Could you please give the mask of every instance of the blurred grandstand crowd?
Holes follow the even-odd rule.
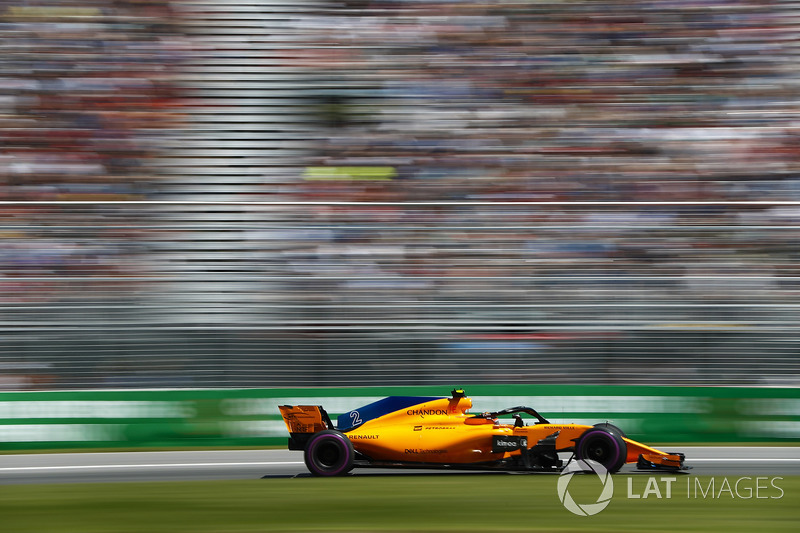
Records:
[[[0,389],[142,386],[253,386],[497,382],[655,383],[798,385],[800,340],[796,336],[800,250],[800,7],[795,2],[743,0],[562,1],[345,1],[55,0],[0,2],[0,314]]]
[[[4,304],[39,304],[88,292],[97,297],[109,297],[99,279],[133,274],[140,267],[126,259],[138,248],[137,231],[125,213],[101,203],[146,198],[155,177],[148,165],[167,127],[174,106],[172,58],[168,44],[171,20],[166,3],[155,1],[122,1],[88,0],[45,2],[21,2],[4,0],[0,2],[0,186],[2,237],[0,287]],[[79,208],[69,206],[12,204],[18,202],[97,201],[97,207]]]

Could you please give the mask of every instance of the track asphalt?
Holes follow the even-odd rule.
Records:
[[[304,476],[309,475],[303,461],[302,453],[285,450],[223,450],[212,451],[128,452],[0,455],[0,485],[31,484],[152,481],[186,481],[251,479]],[[800,475],[800,447],[705,447],[655,446],[666,451],[680,451],[686,453],[686,464],[692,466],[689,474],[719,476],[741,476]],[[414,470],[356,469],[352,475],[442,475],[440,470]],[[638,472],[634,465],[626,465],[620,472],[646,476],[650,472]]]

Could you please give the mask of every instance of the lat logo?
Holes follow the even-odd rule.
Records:
[[[613,479],[604,466],[592,460],[574,460],[569,463],[559,476],[557,487],[559,499],[566,509],[579,516],[593,516],[604,510],[609,504],[613,495]],[[602,484],[602,490],[595,503],[577,504],[569,492],[569,484],[574,474],[579,473],[593,473],[598,476]]]

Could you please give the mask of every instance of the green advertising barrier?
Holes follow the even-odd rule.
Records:
[[[283,404],[311,404],[324,406],[332,418],[383,397],[393,395],[448,396],[452,387],[389,387],[288,389],[14,392],[0,393],[0,450],[68,449],[79,448],[283,446],[288,436],[276,406]],[[594,423],[607,420],[621,427],[631,438],[654,444],[673,443],[800,442],[800,389],[782,388],[655,387],[639,386],[476,385],[464,387],[473,401],[473,412],[490,411],[521,405],[533,407],[553,422]]]

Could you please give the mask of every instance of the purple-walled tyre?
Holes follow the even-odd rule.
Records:
[[[622,429],[612,424],[607,422],[602,423],[594,424],[594,426],[592,427],[605,429],[613,433],[617,433],[620,437],[626,437],[626,434],[622,430]]]
[[[579,439],[576,445],[575,453],[578,459],[585,460],[592,460],[603,465],[606,470],[611,473],[618,471],[625,464],[627,457],[627,447],[622,437],[614,432],[601,427],[596,427],[586,431]]]
[[[336,476],[345,474],[353,468],[354,456],[354,451],[351,441],[339,431],[329,430],[324,430],[313,435],[307,443],[304,453],[304,459],[307,467],[314,476]]]

